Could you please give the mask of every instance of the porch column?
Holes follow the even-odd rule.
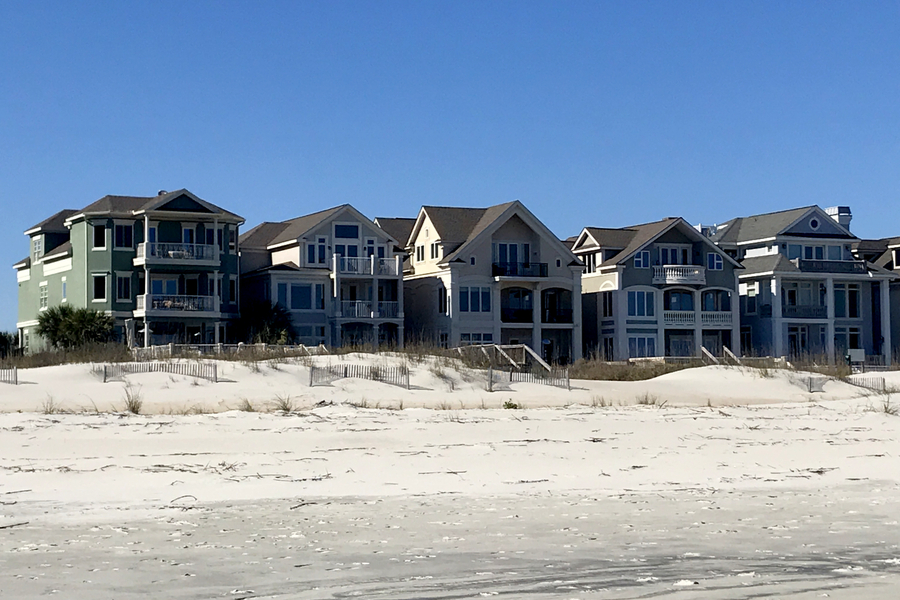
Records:
[[[627,296],[628,291],[624,289],[614,291],[614,311],[616,316],[615,323],[614,360],[628,360],[629,354],[627,332],[628,307]],[[657,344],[662,344],[664,340],[657,340]]]
[[[692,293],[694,301],[694,326],[693,331],[694,335],[695,357],[702,357],[702,316],[701,305],[702,295],[700,290],[694,290]]]
[[[834,337],[835,316],[834,293],[834,282],[832,277],[826,277],[826,309],[827,313],[826,336],[826,353],[829,364],[835,364],[835,341]]]
[[[396,281],[397,289],[398,313],[398,317],[401,321],[405,318],[404,309],[404,281],[401,275]]]
[[[542,350],[542,296],[542,287],[540,283],[535,283],[533,295],[533,320],[532,343],[532,347],[543,359]]]
[[[379,347],[379,331],[380,331],[378,323],[373,323],[372,327],[372,331],[373,339],[372,341],[376,351]]]
[[[886,279],[881,281],[880,289],[881,299],[880,303],[881,319],[881,326],[882,346],[885,366],[890,366],[892,361],[892,350],[891,329],[890,282]]]
[[[502,323],[501,319],[502,309],[502,304],[501,284],[498,282],[492,282],[491,288],[493,328],[493,339],[495,344],[502,344]]]
[[[405,336],[405,329],[402,320],[398,327],[398,345],[400,349],[404,348]]]
[[[449,295],[450,330],[449,333],[449,347],[454,348],[459,346],[460,336],[459,328],[461,316],[459,304],[459,287],[458,274],[455,268],[451,267],[449,277],[449,284],[446,288]]]
[[[580,268],[574,273],[573,280],[572,303],[573,319],[572,342],[572,360],[573,362],[582,358],[583,350],[583,323],[582,304],[581,281],[581,270]]]
[[[657,326],[656,356],[666,356],[665,335],[665,305],[664,298],[665,290],[659,287],[654,293],[654,313],[656,318]]]
[[[740,286],[737,272],[735,272],[733,293],[731,295],[731,305],[732,327],[731,346],[730,350],[737,356],[743,356],[745,349],[741,348],[740,325]]]
[[[214,333],[214,343],[219,345],[220,341],[220,333],[221,323],[222,322],[218,321],[214,323],[215,330]]]
[[[145,316],[144,323],[144,347],[149,349],[150,345],[150,323]],[[145,306],[145,315],[146,313],[146,304]]]
[[[339,261],[340,255],[336,254],[332,254],[332,270],[334,281],[333,296],[335,300],[335,317],[342,318],[341,286],[338,265],[339,267]],[[339,332],[338,334],[339,341],[342,336]]]
[[[781,287],[782,281],[780,276],[775,276],[771,281],[772,319],[773,353],[775,357],[784,357],[784,337],[782,313],[782,298]]]

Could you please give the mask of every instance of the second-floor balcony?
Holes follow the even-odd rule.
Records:
[[[217,297],[210,296],[169,295],[157,294],[137,295],[136,312],[168,312],[213,313],[218,311]]]
[[[344,276],[367,276],[396,277],[401,274],[401,266],[398,258],[378,258],[373,256],[367,257],[345,257],[335,254],[333,268],[334,273]]]
[[[542,322],[549,324],[569,324],[573,323],[573,309],[566,309],[558,308],[556,309],[544,309],[542,316]]]
[[[214,264],[219,261],[219,251],[216,245],[158,242],[149,242],[138,244],[134,261],[135,265],[149,263],[207,263]]]
[[[533,262],[528,263],[516,262],[497,262],[492,264],[492,276],[497,277],[520,278],[544,278],[548,277],[548,264]]]
[[[674,284],[689,284],[706,285],[705,267],[693,265],[663,265],[663,266],[653,266],[652,283],[657,284],[669,285]]]
[[[868,271],[865,261],[857,260],[849,260],[845,261],[837,260],[803,259],[793,259],[792,261],[801,272],[820,273],[855,274],[866,274]]]
[[[729,311],[703,311],[701,314],[701,324],[705,327],[731,327],[733,323],[733,314]]]
[[[823,319],[827,318],[827,307],[815,305],[788,305],[782,307],[782,316],[786,318],[815,319]]]
[[[533,323],[533,308],[519,308],[501,307],[501,323]]]
[[[695,311],[691,310],[682,311],[680,310],[665,310],[663,314],[664,320],[664,324],[670,326],[693,326],[696,319]]]

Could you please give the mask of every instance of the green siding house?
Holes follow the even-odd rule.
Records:
[[[42,310],[61,304],[91,308],[114,316],[117,337],[132,346],[147,346],[172,342],[189,343],[220,343],[230,337],[229,323],[238,317],[239,229],[244,219],[184,191],[160,192],[156,197],[106,196],[80,210],[63,210],[24,232],[29,237],[30,255],[15,265],[19,290],[18,328],[20,343],[28,352],[42,349],[45,343],[34,333]]]

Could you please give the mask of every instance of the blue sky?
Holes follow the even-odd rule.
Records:
[[[28,254],[24,230],[62,208],[79,208],[107,194],[144,195],[183,187],[246,218],[247,227],[349,202],[369,216],[413,216],[422,204],[484,206],[519,198],[559,236],[574,235],[584,226],[623,226],[679,214],[694,223],[812,204],[852,206],[854,233],[863,237],[900,236],[900,2],[189,2],[15,2],[0,0],[0,231],[0,263],[8,269],[0,281],[0,329],[15,329],[17,290],[12,264]]]

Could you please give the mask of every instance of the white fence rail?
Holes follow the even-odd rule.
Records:
[[[113,379],[119,379],[128,374],[159,372],[203,379],[218,383],[217,366],[214,362],[209,364],[203,363],[148,362],[132,362],[130,363],[117,363],[98,365],[91,370],[105,383]]]
[[[326,366],[311,366],[309,383],[311,387],[319,384],[326,383],[343,378],[358,378],[385,383],[409,389],[410,385],[409,380],[410,371],[406,366],[386,367],[352,364],[339,364]]]
[[[0,383],[5,383],[14,385],[18,385],[18,375],[16,366],[11,368],[5,369],[0,368]]]

